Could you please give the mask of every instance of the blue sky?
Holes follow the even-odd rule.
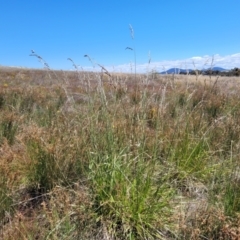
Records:
[[[87,70],[92,68],[92,64],[83,55],[88,54],[94,62],[103,65],[111,71],[130,71],[131,66],[134,62],[134,55],[132,50],[125,50],[126,46],[135,49],[136,54],[137,68],[139,72],[148,69],[162,70],[172,67],[193,68],[193,63],[199,68],[209,67],[213,56],[215,65],[227,68],[240,67],[240,0],[221,1],[213,0],[184,0],[180,1],[174,0],[163,1],[157,0],[123,0],[119,1],[101,0],[72,0],[50,1],[10,0],[6,1],[0,0],[0,65],[42,68],[41,63],[35,58],[29,56],[32,48],[38,54],[54,69],[72,69],[72,64],[67,58],[73,59],[76,64]],[[130,37],[129,23],[134,28],[134,40]],[[148,66],[149,56],[151,56],[151,64]]]

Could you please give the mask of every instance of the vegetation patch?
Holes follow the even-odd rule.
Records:
[[[240,142],[240,98],[237,89],[240,81],[237,77],[220,78],[207,76],[142,74],[111,74],[104,69],[102,73],[95,73],[79,71],[71,72],[53,71],[48,68],[44,70],[0,70],[0,94],[0,239],[201,239],[240,239],[240,166],[239,162]]]

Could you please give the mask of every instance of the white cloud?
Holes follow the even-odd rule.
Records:
[[[202,69],[216,66],[221,67],[227,69],[231,69],[235,67],[240,67],[240,52],[235,54],[223,56],[216,54],[213,56],[206,55],[201,57],[202,56],[195,56],[190,58],[177,60],[167,60],[156,62],[151,62],[150,64],[146,63],[142,64],[137,64],[136,69],[137,72],[140,73],[151,71],[156,71],[160,72],[168,69],[171,68],[194,69],[194,68],[198,69]],[[116,66],[103,66],[110,72],[126,72],[130,73],[130,72],[134,73],[135,72],[135,68],[134,63],[130,63],[128,64],[124,64]],[[91,69],[91,70],[95,70],[99,71],[100,69],[99,68]],[[90,68],[87,69],[90,70]]]

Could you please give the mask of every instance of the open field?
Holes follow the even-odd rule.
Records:
[[[0,239],[101,239],[105,240],[120,239],[240,239],[240,77],[220,77],[168,75],[164,76],[155,74],[138,75],[93,73],[76,71],[70,72],[43,70],[0,68]]]

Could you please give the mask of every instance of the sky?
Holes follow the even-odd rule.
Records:
[[[160,71],[174,67],[188,69],[196,68],[200,69],[217,66],[229,69],[240,66],[240,0],[221,0],[170,0],[166,1],[154,0],[100,0],[63,0],[59,1],[35,0],[10,0],[6,1],[0,0],[0,65],[34,68],[44,68],[43,62],[35,56],[31,56],[31,49],[46,62],[51,69],[58,69],[67,70],[74,69],[72,62],[67,59],[72,59],[79,68],[85,70],[99,70],[99,64],[112,72],[132,72],[136,68],[137,72]]]

